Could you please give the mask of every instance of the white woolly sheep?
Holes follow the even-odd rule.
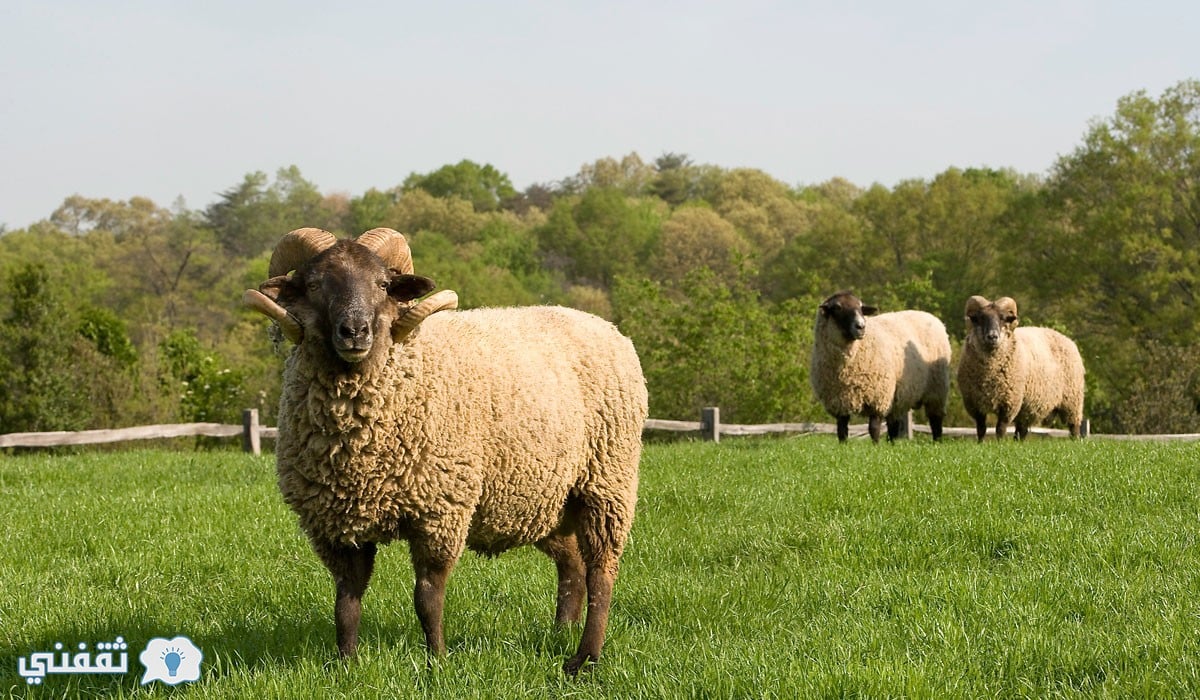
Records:
[[[413,274],[407,243],[395,230],[375,229],[351,242],[315,228],[288,233],[277,245],[270,264],[271,279],[245,295],[247,303],[278,322],[285,335],[297,342],[286,361],[278,422],[277,467],[280,490],[336,583],[335,617],[338,651],[344,657],[355,653],[363,593],[371,576],[377,544],[407,539],[416,576],[414,604],[430,652],[445,653],[442,623],[445,582],[465,548],[492,555],[522,544],[533,544],[552,558],[558,571],[557,624],[579,622],[586,595],[587,613],[578,652],[563,665],[569,675],[600,656],[618,564],[634,517],[642,432],[647,413],[647,394],[639,361],[631,342],[606,320],[561,306],[434,312],[457,305],[453,292],[442,292],[414,305],[409,302],[431,291],[433,281]]]
[[[950,386],[950,344],[944,325],[935,317],[925,312],[906,310],[876,315],[877,307],[863,305],[860,299],[847,290],[828,297],[819,307],[816,317],[810,378],[816,397],[836,419],[838,439],[844,442],[848,436],[849,416],[853,414],[866,415],[871,440],[879,442],[882,420],[886,420],[889,441],[897,437],[905,414],[913,408],[924,407],[934,440],[940,440]]]
[[[981,296],[971,296],[966,303],[965,312],[968,331],[961,357],[957,377],[966,410],[975,420],[978,441],[984,441],[988,414],[997,414],[996,437],[1005,438],[1010,420],[1015,423],[1017,438],[1024,439],[1031,427],[1056,414],[1065,422],[1072,437],[1078,437],[1082,420],[1085,385],[1085,371],[1081,356],[1074,342],[1054,329],[1034,327],[1018,327],[1019,320],[1016,302],[1008,296],[992,302]]]

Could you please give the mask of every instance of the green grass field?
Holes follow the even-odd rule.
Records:
[[[1200,445],[1031,440],[1028,444],[918,441],[882,446],[812,436],[648,446],[643,461],[638,517],[618,582],[604,659],[576,681],[562,677],[559,666],[574,650],[579,630],[553,629],[554,577],[550,560],[528,547],[492,560],[466,555],[450,581],[445,617],[449,656],[429,664],[411,605],[412,576],[404,543],[383,548],[365,604],[360,657],[348,665],[334,657],[331,584],[275,490],[272,459],[233,452],[147,452],[0,457],[0,679],[5,695],[37,697],[468,697],[1192,697],[1200,695]],[[129,641],[128,675],[53,675],[30,687],[17,674],[18,658],[63,644],[106,642],[120,635]],[[137,654],[151,637],[188,636],[204,653],[201,682],[170,688],[157,682],[143,687]]]

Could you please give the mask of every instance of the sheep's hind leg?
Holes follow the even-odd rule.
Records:
[[[322,543],[314,544],[314,548],[333,576],[336,588],[335,603],[335,617],[336,637],[339,655],[344,658],[353,656],[356,650],[361,612],[361,601],[371,578],[377,545],[370,543],[357,547]]]
[[[887,434],[887,438],[889,442],[893,442],[899,438],[903,422],[899,419],[889,419],[886,420]]]
[[[415,576],[414,593],[414,606],[423,631],[429,652],[438,656],[445,655],[446,649],[442,625],[446,585],[456,560],[436,556],[424,551],[415,543],[410,543]]]
[[[564,673],[574,676],[586,663],[597,661],[600,657],[604,641],[611,604],[612,593],[619,566],[619,559],[629,527],[628,519],[631,513],[623,518],[621,513],[609,511],[615,504],[585,504],[580,517],[579,544],[586,571],[587,611],[585,623],[577,653],[563,665]]]
[[[586,581],[587,576],[577,537],[574,533],[556,533],[537,543],[537,547],[551,558],[556,563],[558,583],[555,621],[559,626],[579,622],[582,616],[583,604],[587,594]]]
[[[836,416],[837,434],[839,442],[846,442],[848,438],[849,415],[844,416]]]

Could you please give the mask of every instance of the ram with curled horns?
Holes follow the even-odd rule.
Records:
[[[443,603],[447,579],[465,548],[490,555],[531,543],[551,557],[558,571],[555,622],[566,625],[586,617],[578,650],[563,666],[570,675],[601,655],[618,564],[634,517],[642,430],[648,409],[644,378],[633,345],[608,321],[573,309],[546,306],[458,311],[455,293],[446,290],[419,300],[435,287],[430,279],[415,275],[405,237],[389,229],[374,229],[353,240],[340,240],[319,229],[301,229],[285,235],[272,254],[269,280],[244,295],[246,304],[272,319],[295,345],[285,363],[276,452],[279,488],[335,582],[335,624],[339,654],[355,654],[362,603],[379,543],[407,539],[415,572],[414,604],[430,652],[444,654]]]

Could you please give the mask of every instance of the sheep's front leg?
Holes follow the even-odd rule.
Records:
[[[943,433],[943,416],[927,412],[931,429],[932,439],[935,441],[940,441]]]
[[[987,429],[986,414],[974,414],[973,417],[976,425],[977,441],[981,443],[984,441]]]
[[[873,442],[878,443],[881,436],[883,419],[877,415],[870,415],[868,418],[868,432]]]
[[[1002,409],[997,413],[996,436],[998,440],[1002,440],[1007,434],[1010,418],[1009,414]]]
[[[849,415],[836,416],[837,434],[839,442],[846,442],[848,438]]]
[[[336,637],[339,655],[344,658],[353,656],[356,650],[361,612],[361,601],[371,578],[376,552],[376,545],[372,542],[359,547],[322,543],[313,546],[333,576],[336,588],[335,601],[335,619]]]
[[[453,560],[418,552],[415,546],[413,552],[413,562],[415,574],[414,597],[415,610],[423,631],[429,652],[440,657],[447,652],[443,632],[443,614],[446,585],[454,564]]]

